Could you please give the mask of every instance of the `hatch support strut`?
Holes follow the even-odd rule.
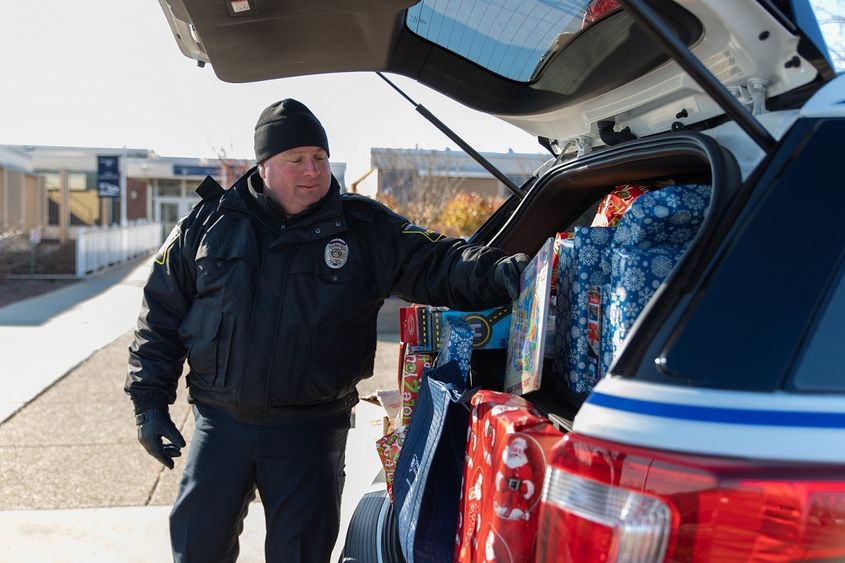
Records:
[[[386,82],[414,106],[417,112],[419,113],[459,146],[471,157],[507,187],[518,199],[522,199],[526,196],[523,191],[507,176],[475,150],[459,136],[421,104],[418,104],[397,86],[380,72],[375,73]]]
[[[618,0],[620,4],[648,34],[654,40],[662,47],[664,51],[688,73],[704,90],[768,155],[775,146],[777,142],[752,114],[730,92],[690,51],[674,32],[649,5],[645,0]]]

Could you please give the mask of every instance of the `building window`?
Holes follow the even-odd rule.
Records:
[[[156,181],[157,187],[157,197],[169,196],[182,197],[182,184],[181,180],[164,180],[160,179]]]
[[[94,173],[80,172],[72,172],[68,171],[68,185],[70,190],[81,191],[95,188],[96,183],[96,176]],[[45,185],[48,190],[61,190],[61,175],[60,171],[38,171],[37,173],[45,178]]]

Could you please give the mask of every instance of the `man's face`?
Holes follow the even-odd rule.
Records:
[[[297,147],[274,155],[258,165],[258,170],[269,195],[279,204],[287,215],[296,215],[321,199],[329,190],[331,174],[328,158],[325,150],[319,147]]]

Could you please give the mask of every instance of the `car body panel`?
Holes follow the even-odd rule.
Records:
[[[664,450],[769,461],[796,461],[816,463],[845,463],[845,450],[841,446],[845,440],[845,396],[803,395],[782,392],[772,393],[739,392],[688,387],[668,387],[664,385],[613,377],[601,380],[575,417],[573,429],[577,433],[628,444]]]
[[[845,75],[841,75],[826,84],[815,93],[800,109],[800,115],[803,117],[845,117]]]

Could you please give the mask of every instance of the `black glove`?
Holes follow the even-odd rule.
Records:
[[[171,419],[166,408],[151,408],[136,414],[136,421],[138,432],[138,440],[148,453],[170,469],[174,467],[173,458],[181,455],[181,448],[186,446],[186,442]],[[171,443],[162,443],[162,437],[167,438]]]
[[[496,265],[494,273],[494,282],[498,285],[506,290],[512,300],[514,300],[519,296],[520,288],[520,275],[530,261],[530,258],[525,254],[520,253],[501,259]]]

